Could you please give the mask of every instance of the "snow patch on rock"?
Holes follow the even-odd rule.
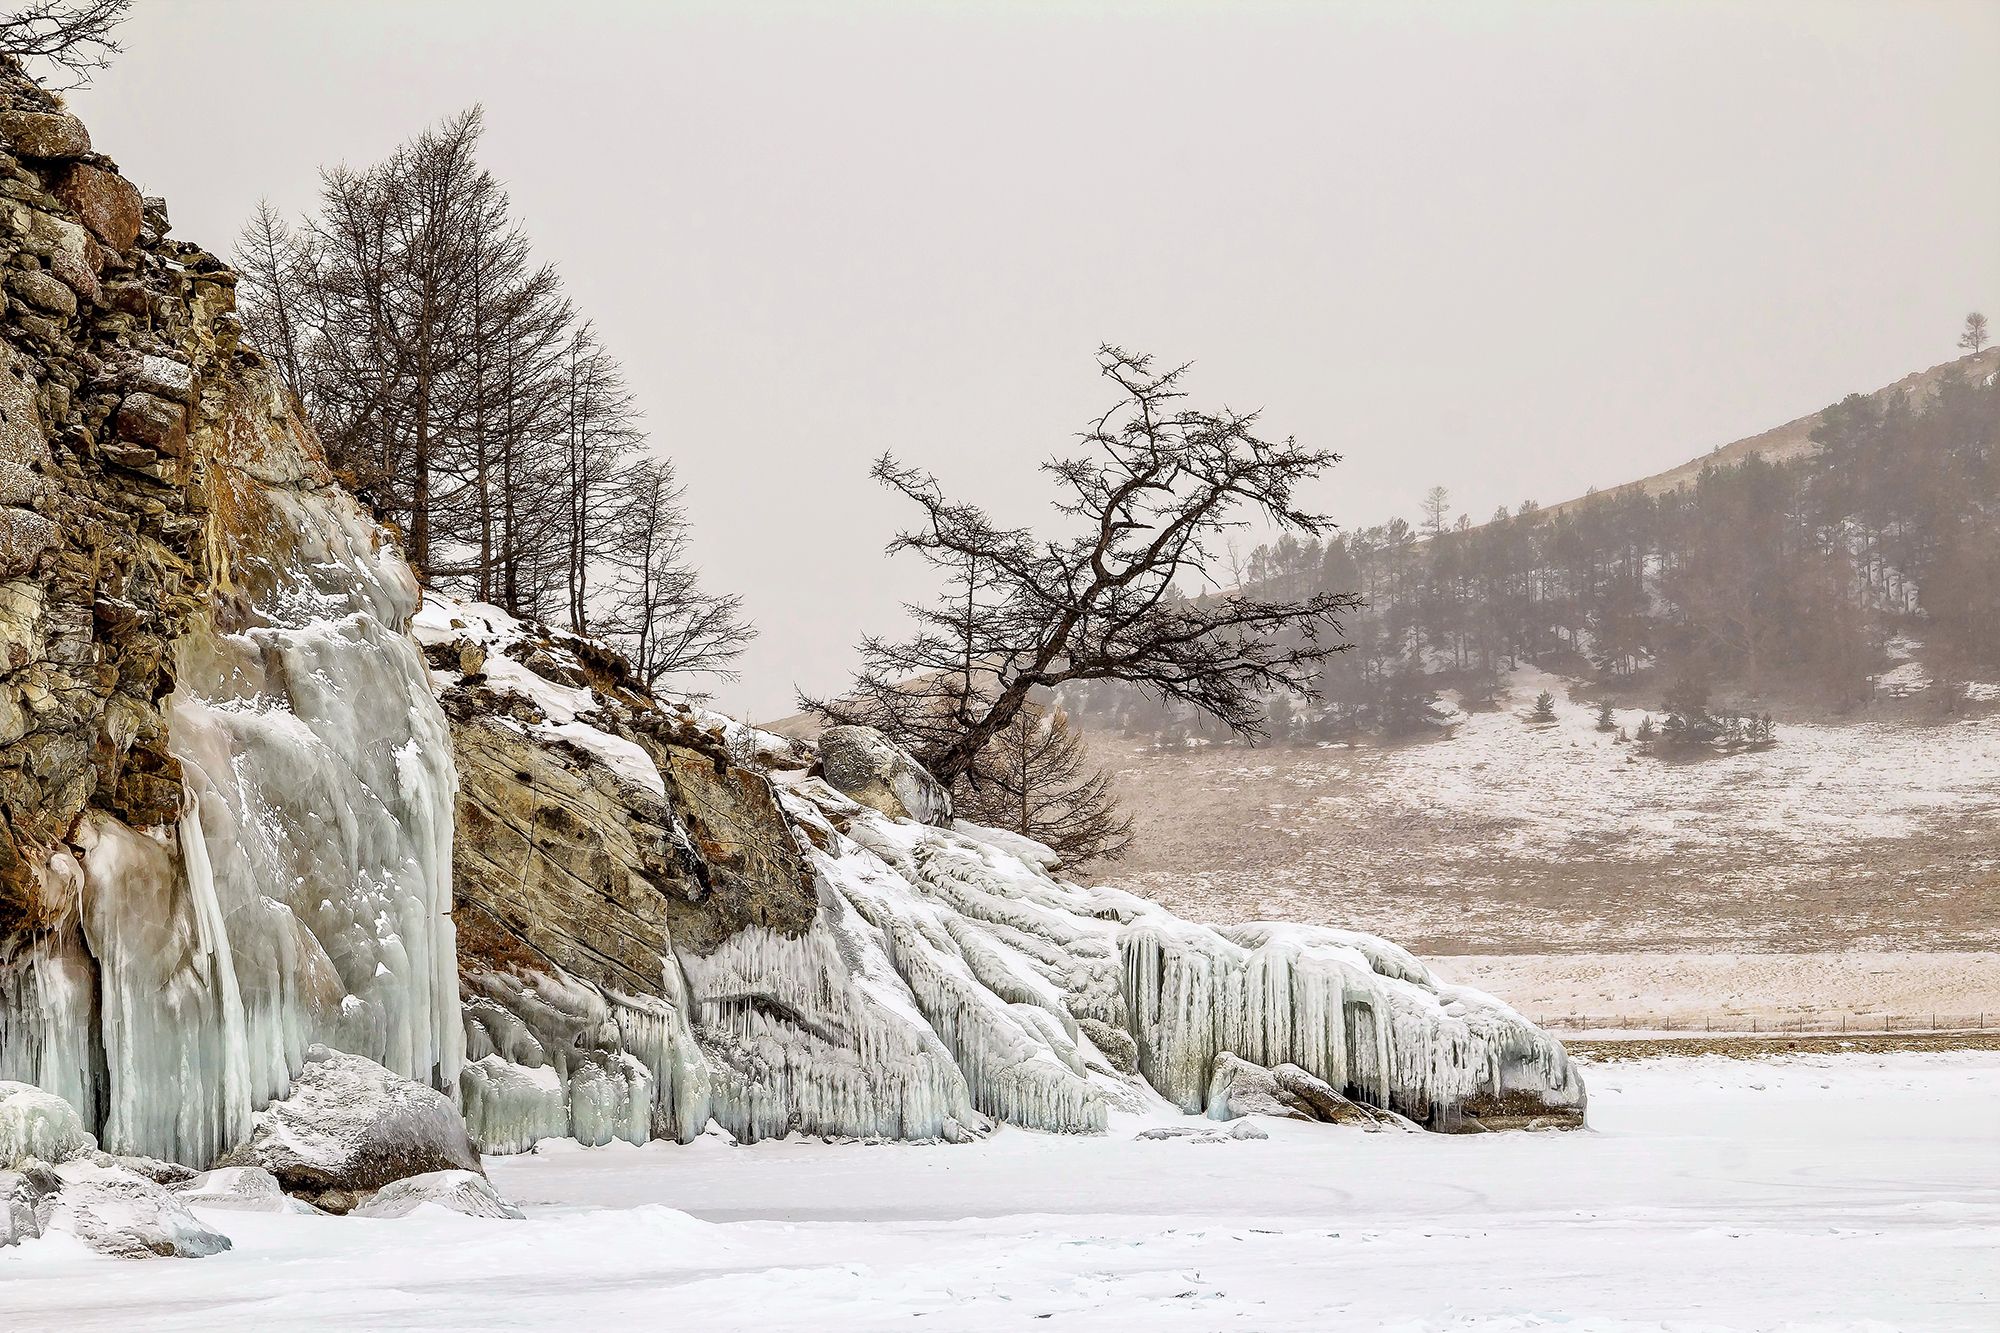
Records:
[[[524,1217],[522,1211],[502,1198],[483,1175],[463,1170],[449,1170],[427,1173],[398,1180],[384,1186],[370,1198],[353,1209],[350,1215],[375,1218],[403,1218],[421,1207],[436,1207],[474,1217],[518,1220]]]

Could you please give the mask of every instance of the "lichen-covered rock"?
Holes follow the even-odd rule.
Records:
[[[183,262],[199,250],[156,236],[138,245],[139,198],[106,159],[90,156],[89,137],[79,122],[10,63],[0,74],[0,255],[11,298],[0,306],[0,955],[21,932],[60,928],[49,879],[82,815],[93,807],[141,827],[173,822],[183,802],[177,764],[169,752],[163,702],[173,689],[172,645],[204,605],[206,495],[196,475],[150,464],[128,469],[106,455],[109,421],[126,392],[124,367],[149,357],[176,360],[187,369],[184,402],[204,380],[219,388],[239,371],[218,279]],[[18,1048],[0,1058],[0,1075],[18,1072],[35,1057]],[[117,300],[101,306],[114,267]],[[98,608],[130,607],[130,614],[100,618]],[[125,251],[114,266],[105,246]]]
[[[56,193],[103,243],[118,251],[129,250],[138,240],[143,218],[142,196],[137,188],[117,174],[85,163],[71,165],[56,187]]]
[[[77,117],[63,112],[14,110],[0,113],[0,140],[21,157],[37,159],[61,159],[81,157],[90,152],[91,142],[87,129]]]
[[[67,285],[54,276],[37,270],[24,270],[9,276],[7,286],[12,293],[45,312],[63,318],[75,315],[78,309],[77,294]]]
[[[459,1111],[441,1093],[397,1076],[372,1061],[315,1046],[309,1053],[289,1095],[253,1115],[249,1139],[224,1155],[218,1165],[261,1168],[275,1177],[287,1191],[322,1201],[333,1195],[331,1211],[344,1211],[341,1196],[376,1190],[395,1180],[447,1169],[484,1173]]]
[[[0,1168],[8,1168],[30,1159],[59,1164],[95,1150],[95,1139],[85,1130],[78,1112],[62,1098],[34,1086],[12,1081],[0,1081]]]
[[[829,785],[853,799],[893,818],[906,818],[940,826],[951,822],[950,794],[917,761],[872,726],[835,726],[826,728],[818,737],[820,773]]]
[[[398,1180],[384,1187],[351,1210],[351,1215],[376,1218],[400,1218],[425,1205],[437,1206],[472,1217],[519,1220],[524,1217],[522,1211],[501,1197],[485,1177],[468,1171],[441,1171]]]

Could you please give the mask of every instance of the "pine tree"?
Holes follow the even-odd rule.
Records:
[[[1671,749],[1690,749],[1710,746],[1727,737],[1725,721],[1709,712],[1710,691],[1706,683],[1693,675],[1682,675],[1667,691],[1662,702],[1665,718],[1661,727],[1662,740]]]
[[[1281,693],[1273,698],[1267,710],[1269,738],[1281,744],[1290,744],[1296,739],[1297,725],[1295,706],[1291,694]]]
[[[1596,717],[1596,728],[1602,732],[1613,732],[1617,726],[1613,706],[1609,699],[1599,701]]]
[[[1552,724],[1556,721],[1555,702],[1551,693],[1545,690],[1537,696],[1529,720],[1536,725]]]

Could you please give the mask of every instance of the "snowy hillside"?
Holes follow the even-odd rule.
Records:
[[[1188,913],[1222,921],[1262,916],[1309,921],[1330,912],[1430,954],[1612,950],[1987,948],[2000,941],[2000,921],[1990,909],[2000,874],[2000,715],[1974,697],[1965,716],[1941,721],[1904,714],[1847,722],[1782,722],[1773,748],[1680,763],[1645,754],[1597,728],[1590,687],[1530,669],[1512,673],[1499,709],[1469,714],[1449,735],[1414,744],[1160,750],[1107,737],[1093,738],[1140,823],[1138,848],[1111,878]],[[1557,723],[1538,727],[1522,716],[1543,689],[1555,696]],[[1615,722],[1631,735],[1643,714],[1619,708]]]

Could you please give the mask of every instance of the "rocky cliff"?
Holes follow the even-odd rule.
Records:
[[[647,695],[601,647],[484,608],[430,597],[415,622],[453,726],[460,779],[455,904],[469,1023],[463,1097],[476,1139],[498,1151],[565,1134],[588,1143],[695,1135],[711,1119],[738,1139],[789,1133],[948,1140],[983,1134],[999,1121],[1058,1131],[1101,1132],[1116,1114],[1170,1107],[1223,1120],[1254,1110],[1451,1130],[1579,1123],[1583,1090],[1559,1045],[1489,997],[1440,983],[1409,954],[1371,936],[1266,923],[1217,931],[1180,920],[1140,897],[1066,882],[1047,847],[953,819],[913,761],[875,734],[828,738],[826,751]]]
[[[618,657],[591,641],[420,592],[392,541],[335,482],[296,406],[237,332],[232,273],[209,253],[169,238],[164,206],[141,198],[58,104],[15,73],[0,76],[0,997],[0,1077],[58,1093],[106,1150],[205,1166],[248,1142],[321,1045],[457,1096],[478,1145],[506,1152],[555,1136],[586,1142],[793,1133],[957,1141],[1006,1122],[1058,1131],[1103,1131],[1118,1113],[1173,1109],[1227,1119],[1249,1108],[1446,1129],[1580,1121],[1584,1092],[1559,1045],[1489,998],[1439,982],[1393,945],[1334,930],[1258,925],[1219,931],[1178,920],[1143,898],[1066,882],[1046,847],[954,821],[930,779],[878,736],[852,735],[826,754],[645,692]]]
[[[325,1041],[429,1082],[456,1084],[462,1040],[448,904],[452,773],[448,733],[418,650],[403,631],[418,592],[406,566],[333,477],[289,397],[238,337],[233,273],[200,247],[170,239],[164,205],[142,199],[74,118],[16,71],[0,69],[0,422],[0,1039],[0,1074],[60,1093],[109,1149],[204,1163],[244,1134],[252,1110],[284,1092],[312,1042]]]

